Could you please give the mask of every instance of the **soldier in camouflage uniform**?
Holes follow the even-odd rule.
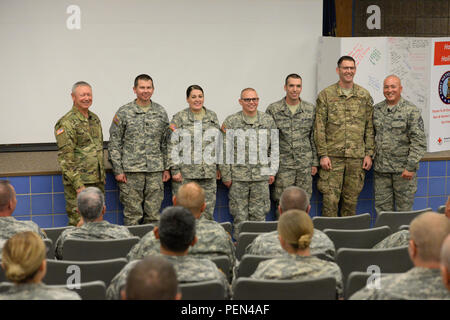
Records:
[[[164,183],[170,179],[170,175],[167,169],[167,129],[169,120],[165,109],[157,103],[151,100],[154,89],[152,78],[145,73],[136,77],[133,89],[137,99],[119,108],[114,117],[110,129],[110,140],[108,146],[109,155],[115,176],[120,188],[120,200],[124,207],[124,225],[132,225],[152,223],[159,220],[159,212],[164,196]]]
[[[195,218],[197,242],[195,246],[189,248],[188,255],[201,258],[207,258],[225,255],[229,258],[232,266],[234,265],[235,259],[234,251],[235,249],[230,236],[218,222],[202,218],[202,213],[206,207],[205,198],[205,192],[199,185],[194,182],[190,182],[181,186],[176,196],[173,197],[173,202],[175,206],[182,206],[191,211]],[[141,259],[148,255],[160,253],[160,241],[155,236],[153,231],[148,233],[132,248],[127,256],[129,261],[137,259]]]
[[[203,89],[197,85],[192,85],[188,87],[186,94],[189,107],[175,114],[170,123],[171,137],[168,146],[168,160],[172,178],[172,190],[173,194],[177,193],[180,186],[189,182],[195,182],[201,186],[205,191],[206,195],[206,209],[203,216],[207,219],[212,220],[216,201],[217,184],[216,179],[220,179],[220,173],[217,166],[216,153],[217,148],[213,148],[212,152],[208,152],[207,147],[212,147],[205,139],[205,134],[211,133],[216,136],[215,142],[212,143],[212,146],[219,144],[218,137],[220,133],[219,128],[219,122],[215,112],[203,106],[204,98]],[[184,146],[187,146],[186,151]]]
[[[234,219],[234,238],[237,239],[242,221],[264,221],[267,214],[270,210],[270,198],[269,185],[273,183],[276,172],[271,171],[269,162],[271,142],[271,130],[277,129],[275,123],[270,116],[257,110],[259,99],[256,91],[250,87],[242,90],[239,102],[242,106],[242,110],[226,118],[222,126],[224,145],[226,156],[224,163],[220,168],[223,183],[229,188],[229,206],[230,212]],[[267,156],[267,163],[263,162],[262,156]],[[267,142],[264,146],[261,142],[265,138]],[[244,145],[246,150],[241,150]]]
[[[410,234],[409,230],[401,230],[399,231],[394,233],[388,236],[384,239],[382,240],[373,247],[373,249],[386,249],[404,246],[408,245],[410,238]]]
[[[267,107],[266,111],[274,120],[279,131],[280,165],[274,184],[273,200],[279,205],[281,193],[289,186],[295,185],[303,189],[308,193],[309,197],[312,195],[312,178],[317,172],[317,167],[319,163],[313,135],[313,129],[315,114],[315,106],[299,97],[302,90],[302,78],[297,74],[291,74],[286,77],[284,89],[287,92],[285,98],[271,104]]]
[[[0,294],[0,300],[81,300],[80,295],[65,288],[56,288],[47,286],[41,282],[45,275],[47,270],[46,257],[46,247],[41,238],[36,233],[29,231],[16,234],[7,241],[3,249],[2,258],[2,266],[5,271],[6,278],[15,284],[9,290]]]
[[[58,154],[58,162],[61,168],[64,188],[64,192],[66,203],[66,209],[69,220],[68,224],[76,226],[80,219],[80,217],[76,211],[76,198],[78,193],[86,187],[91,186],[97,187],[104,192],[105,177],[105,173],[103,153],[103,135],[100,120],[97,115],[88,110],[92,103],[92,90],[90,85],[85,82],[81,81],[74,84],[72,91],[73,108],[58,121],[55,126],[55,135],[59,151]]]
[[[443,284],[440,273],[440,253],[442,244],[444,240],[450,233],[450,220],[443,215],[432,212],[427,212],[419,216],[413,220],[410,226],[410,230],[411,238],[409,244],[409,254],[414,266],[414,267],[405,273],[389,275],[381,278],[380,285],[370,288],[369,285],[354,294],[350,298],[354,300],[431,300],[450,299],[450,292]]]
[[[80,192],[77,199],[78,209],[82,219],[82,224],[81,226],[64,230],[58,238],[55,245],[55,257],[58,259],[63,259],[63,248],[65,240],[70,239],[88,239],[97,240],[120,239],[129,238],[133,236],[126,227],[112,224],[102,219],[106,210],[103,193],[97,188],[89,187]]]
[[[174,265],[177,277],[179,283],[188,283],[212,280],[218,280],[224,285],[224,297],[228,298],[231,292],[228,282],[225,276],[216,266],[211,260],[192,257],[187,255],[189,246],[195,245],[197,239],[195,235],[195,219],[190,211],[182,207],[168,207],[163,210],[160,221],[159,226],[154,228],[156,237],[160,239],[160,254]],[[130,270],[141,260],[133,260],[126,265],[112,280],[106,294],[108,300],[114,300],[120,299],[120,292],[126,283],[127,277]]]
[[[17,202],[16,193],[14,188],[8,181],[4,180],[0,180],[0,254],[4,243],[15,234],[21,232],[28,231],[32,231],[40,235],[41,238],[43,239],[47,238],[46,234],[41,230],[37,224],[31,221],[20,221],[15,219],[12,215],[16,207]]]
[[[313,224],[311,219],[306,212],[294,209],[286,212],[281,215],[278,225],[278,230],[281,246],[287,251],[288,255],[267,260],[260,263],[255,271],[250,277],[254,279],[277,280],[311,280],[317,278],[328,276],[335,277],[337,297],[343,298],[343,289],[342,274],[339,267],[336,263],[320,259],[314,256],[310,256],[310,251],[309,247],[313,233]]]
[[[411,103],[401,97],[402,88],[400,79],[392,74],[384,80],[383,92],[386,99],[374,106],[375,147],[374,168],[375,206],[377,215],[382,211],[408,211],[412,209],[417,188],[417,177],[415,173],[418,169],[420,160],[426,152],[427,145],[423,122],[420,110]]]
[[[317,185],[318,189],[323,195],[322,216],[338,216],[338,207],[341,200],[340,216],[346,216],[355,215],[358,197],[364,185],[365,172],[371,169],[374,150],[373,114],[373,101],[368,91],[353,82],[356,69],[354,58],[348,56],[344,56],[339,59],[336,71],[339,76],[339,81],[321,91],[317,98],[315,123],[314,128],[314,136],[318,155],[320,159],[319,179]]]
[[[287,255],[287,253],[281,246],[278,237],[278,231],[274,231],[272,232],[263,233],[255,238],[251,244],[246,249],[246,253],[255,255],[274,256]],[[280,204],[278,208],[280,216],[284,212],[293,209],[302,210],[309,214],[311,206],[310,206],[307,193],[302,189],[295,186],[292,186],[285,189],[282,194],[280,200]],[[330,261],[335,261],[335,246],[331,239],[323,232],[317,229],[313,229],[313,236],[309,248],[312,255],[321,255],[323,259]]]

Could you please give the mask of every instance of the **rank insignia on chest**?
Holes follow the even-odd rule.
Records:
[[[117,115],[115,115],[113,119],[113,122],[117,125],[119,125],[120,120],[119,119]]]
[[[177,129],[176,125],[172,123],[173,124],[170,124],[169,128],[173,131],[177,130]]]
[[[61,128],[56,131],[56,135],[60,135],[60,134],[64,133],[64,129],[62,128]]]
[[[221,129],[222,132],[226,133],[226,128],[224,124],[222,124]]]

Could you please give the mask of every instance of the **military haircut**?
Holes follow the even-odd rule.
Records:
[[[194,239],[196,230],[195,219],[192,213],[186,208],[179,206],[172,206],[164,209],[160,217],[159,227],[158,227],[161,246],[170,251],[179,253],[187,250]]]
[[[340,67],[341,63],[344,61],[352,61],[356,66],[356,63],[353,57],[349,56],[344,56],[340,57],[337,63],[337,66]]]
[[[418,256],[422,261],[431,262],[440,262],[440,252],[443,241],[450,233],[450,220],[444,215],[433,212],[426,212],[413,219],[410,225],[410,239],[415,243],[418,252]]]
[[[81,215],[86,222],[93,221],[100,217],[105,203],[104,196],[102,192],[98,188],[94,187],[89,187],[84,189],[78,194],[77,198],[77,202],[78,210]]]
[[[176,195],[176,202],[177,206],[183,207],[191,211],[191,213],[196,214],[200,213],[202,207],[205,202],[205,193],[204,189],[194,182],[189,182],[189,183],[182,185],[179,189]]]
[[[177,276],[173,265],[166,258],[157,256],[148,256],[136,264],[131,270],[128,275],[125,290],[127,300],[174,300],[178,292],[178,285]]]
[[[0,211],[2,211],[6,209],[9,203],[13,198],[14,196],[14,192],[12,187],[9,181],[5,180],[0,180]]]
[[[277,229],[280,236],[284,240],[295,249],[301,249],[303,250],[309,248],[312,238],[314,230],[313,222],[309,216],[305,211],[293,209],[285,212],[281,215],[279,220]]]
[[[285,79],[285,85],[289,84],[288,83],[288,80],[289,78],[298,79],[302,80],[301,76],[295,73],[291,73],[293,74],[289,74]]]
[[[241,90],[240,97],[242,98],[243,93],[248,91],[252,91],[256,93],[256,90],[253,88],[247,87],[249,88],[243,88],[245,89]]]
[[[280,205],[282,212],[284,212],[293,209],[301,210],[306,212],[308,208],[309,204],[309,199],[307,193],[302,189],[296,186],[290,186],[285,189],[282,194],[280,198]]]
[[[88,83],[84,81],[79,81],[75,83],[72,87],[72,93],[75,93],[76,88],[82,86],[87,86],[91,88],[92,89],[91,85]]]
[[[204,93],[203,89],[198,85],[192,85],[188,87],[186,91],[186,98],[189,98],[190,95],[193,90],[199,90],[203,93]]]
[[[145,74],[141,74],[137,76],[134,81],[134,88],[137,88],[138,84],[139,79],[140,80],[146,81],[150,81],[152,82],[152,86],[154,89],[154,84],[153,80],[149,75]]]

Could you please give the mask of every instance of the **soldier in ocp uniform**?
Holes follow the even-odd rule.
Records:
[[[266,113],[257,111],[259,99],[256,91],[250,87],[242,90],[239,101],[242,110],[226,118],[222,126],[225,156],[224,164],[220,166],[223,182],[229,189],[229,204],[230,212],[234,219],[234,238],[237,239],[242,221],[264,221],[267,214],[270,210],[270,200],[269,185],[273,183],[276,171],[270,172],[270,166],[271,130],[276,130],[276,125],[272,118]],[[267,157],[267,163],[263,163],[263,156]],[[266,140],[266,144],[260,142]],[[240,149],[245,146],[245,150]]]
[[[170,179],[170,174],[167,167],[167,137],[168,117],[164,107],[151,100],[154,90],[153,80],[149,75],[141,74],[135,78],[133,90],[136,95],[136,99],[120,108],[114,116],[110,129],[110,140],[108,146],[109,156],[114,170],[115,178],[118,182],[120,190],[120,200],[124,207],[124,225],[146,224],[155,222],[159,220],[159,212],[164,196],[164,183]]]
[[[375,147],[374,168],[375,196],[375,208],[378,215],[382,211],[408,211],[412,209],[417,188],[417,175],[415,174],[418,169],[420,160],[426,152],[427,145],[423,122],[420,110],[410,102],[401,97],[402,88],[400,79],[394,75],[390,75],[384,80],[383,93],[386,99],[374,106]]]
[[[336,72],[339,76],[339,81],[321,91],[317,98],[315,123],[314,128],[314,136],[318,155],[320,159],[319,179],[317,185],[318,189],[323,195],[322,216],[338,216],[339,201],[341,201],[340,216],[346,216],[355,215],[358,197],[364,185],[365,172],[371,169],[374,150],[373,110],[373,101],[368,91],[353,82],[356,66],[354,59],[349,56],[343,56],[338,61]]]
[[[92,104],[92,88],[87,82],[81,81],[73,84],[71,96],[73,101],[73,108],[57,122],[54,129],[58,148],[58,162],[61,168],[64,188],[64,192],[66,203],[66,209],[69,220],[68,224],[75,226],[79,222],[80,217],[76,210],[76,198],[78,193],[85,188],[89,186],[93,186],[97,187],[104,192],[105,178],[105,173],[103,153],[103,136],[100,118],[88,109]]]
[[[269,105],[266,111],[274,120],[279,131],[280,165],[274,184],[273,198],[278,206],[282,191],[288,187],[294,185],[299,187],[306,191],[310,198],[312,194],[312,178],[317,172],[318,161],[313,132],[315,113],[315,106],[299,97],[302,90],[302,78],[297,74],[291,74],[286,77],[284,89],[287,95],[282,99]]]

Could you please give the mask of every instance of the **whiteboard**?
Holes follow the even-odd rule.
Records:
[[[71,109],[72,103],[70,93],[72,84],[83,79],[93,86],[93,104],[90,110],[99,115],[102,122],[104,139],[108,140],[111,121],[117,109],[135,98],[132,88],[134,79],[138,74],[147,73],[154,79],[155,91],[152,100],[164,106],[170,118],[178,111],[187,107],[185,93],[188,86],[194,83],[202,86],[205,92],[205,106],[215,111],[222,122],[227,116],[241,109],[238,100],[240,92],[244,87],[254,87],[261,98],[259,109],[264,111],[268,104],[284,96],[284,79],[290,73],[299,73],[303,78],[303,99],[314,102],[316,93],[316,61],[319,39],[322,29],[322,1],[310,0],[143,0],[79,0],[75,1],[29,0],[1,0],[0,5],[0,38],[2,46],[0,53],[0,116],[3,120],[0,132],[0,144],[41,143],[55,142],[53,127],[57,120]],[[69,29],[68,24],[74,26],[73,12],[67,9],[75,3],[80,11],[80,29]]]

